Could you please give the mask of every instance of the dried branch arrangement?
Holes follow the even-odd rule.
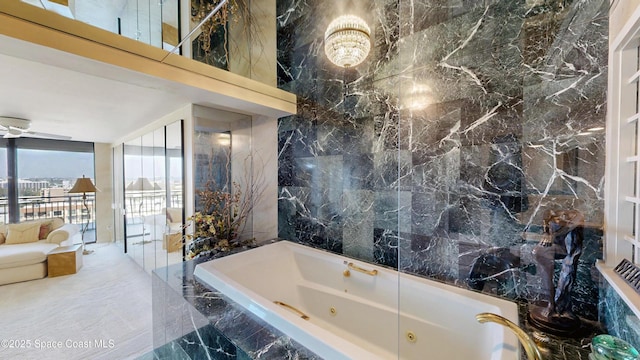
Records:
[[[189,246],[188,258],[192,258],[201,252],[210,250],[223,251],[228,251],[235,248],[253,245],[256,239],[251,234],[247,235],[246,226],[248,221],[251,217],[254,206],[262,197],[265,189],[265,182],[261,167],[254,172],[252,167],[253,157],[249,156],[245,160],[243,177],[240,183],[226,181],[232,185],[220,187],[214,180],[208,180],[203,188],[195,192],[200,201],[201,209],[188,218],[185,226],[193,225],[194,233],[186,235],[186,240],[194,240]],[[230,161],[227,161],[227,176],[230,177]]]

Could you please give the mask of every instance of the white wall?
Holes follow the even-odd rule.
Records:
[[[616,37],[620,32],[625,23],[629,20],[631,16],[640,6],[640,0],[611,0],[612,6],[610,11],[609,24],[609,43],[611,44]]]
[[[262,195],[254,205],[253,228],[257,241],[276,238],[278,233],[278,206],[277,202],[278,194],[278,146],[277,119],[260,116],[254,116],[252,130],[254,159],[253,178],[264,180],[264,191]]]

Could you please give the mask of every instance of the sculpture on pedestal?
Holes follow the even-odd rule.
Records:
[[[533,325],[538,328],[545,331],[558,334],[568,334],[574,331],[580,324],[578,317],[571,311],[571,290],[576,278],[579,257],[582,253],[583,241],[583,231],[584,217],[580,212],[573,210],[547,210],[544,215],[543,222],[543,237],[539,244],[532,250],[537,263],[538,274],[542,277],[543,292],[547,295],[547,307],[533,306],[530,311],[530,318]],[[554,271],[556,259],[561,259],[561,267],[557,284],[554,285]]]

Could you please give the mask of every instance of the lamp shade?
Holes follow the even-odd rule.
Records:
[[[74,185],[68,192],[69,193],[90,193],[94,192],[99,191],[94,185],[89,178],[85,178],[84,174],[82,178],[77,178],[77,179]]]
[[[152,184],[150,180],[148,178],[144,177],[139,177],[138,179],[128,185],[126,188],[127,191],[140,191],[151,190],[155,190],[154,184]]]

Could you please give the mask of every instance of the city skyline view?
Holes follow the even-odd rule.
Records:
[[[40,150],[27,149],[18,149],[17,167],[19,179],[75,179],[84,175],[93,179],[94,173],[94,157],[92,153],[63,151]],[[7,162],[6,149],[0,147],[0,179],[7,179]]]

